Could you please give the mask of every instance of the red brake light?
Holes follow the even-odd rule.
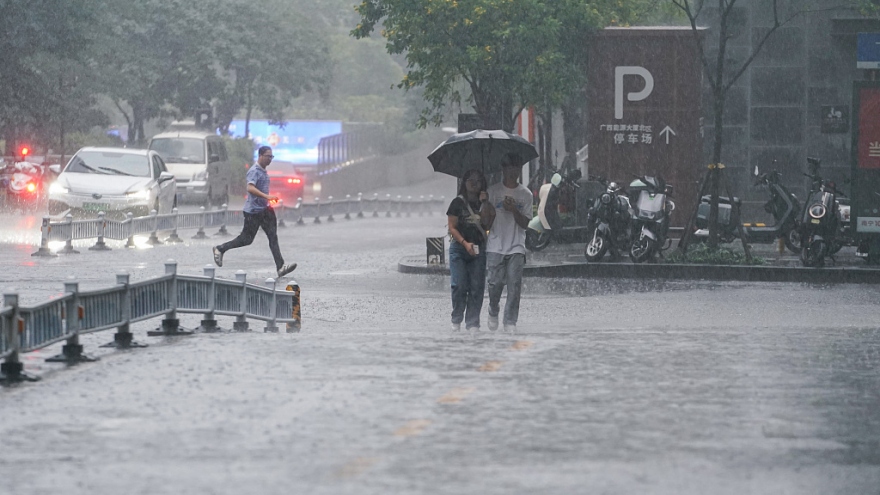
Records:
[[[288,178],[287,182],[290,184],[299,184],[301,183],[301,179],[297,178]]]
[[[28,147],[22,147],[20,151],[20,153],[22,157],[26,157],[29,153],[30,151]]]
[[[28,183],[26,187],[27,191],[32,193],[35,192],[36,188],[36,184],[31,182],[32,183]]]

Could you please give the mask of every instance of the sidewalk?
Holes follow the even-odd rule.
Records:
[[[618,261],[613,261],[606,255],[602,262],[588,263],[582,252],[583,244],[552,245],[543,252],[528,253],[523,276],[530,277],[586,278],[657,278],[691,280],[748,281],[822,283],[880,283],[880,266],[870,266],[862,259],[855,255],[855,247],[845,247],[832,259],[826,259],[826,266],[822,268],[806,268],[802,266],[799,256],[787,250],[783,253],[778,253],[775,245],[756,244],[751,246],[752,256],[763,258],[766,264],[754,266],[734,265],[673,264],[663,262],[635,264],[625,255]],[[398,264],[398,272],[412,274],[449,274],[448,265],[427,265],[427,255],[414,256],[402,258]],[[741,244],[735,243],[726,247],[736,252],[742,252]]]

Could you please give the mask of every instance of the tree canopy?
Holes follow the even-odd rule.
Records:
[[[353,37],[365,38],[378,29],[386,41],[388,53],[405,55],[407,72],[398,86],[405,89],[422,88],[428,105],[422,112],[420,124],[440,123],[449,105],[470,104],[489,127],[512,129],[515,115],[526,105],[537,105],[545,108],[559,105],[584,84],[587,42],[593,30],[614,24],[625,25],[635,21],[655,4],[655,0],[634,0],[627,2],[612,0],[558,0],[551,2],[540,0],[427,0],[420,2],[404,0],[364,0],[356,9],[362,20],[352,32]]]

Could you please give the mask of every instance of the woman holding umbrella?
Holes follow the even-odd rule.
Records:
[[[452,313],[451,318],[453,330],[459,331],[463,320],[467,330],[478,330],[480,326],[480,314],[484,296],[486,275],[486,230],[479,213],[484,202],[488,200],[486,179],[482,172],[473,169],[466,171],[462,178],[457,197],[452,200],[447,211],[449,232],[451,237],[449,255],[451,281]]]

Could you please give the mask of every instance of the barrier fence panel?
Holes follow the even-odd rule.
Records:
[[[130,317],[131,321],[139,321],[162,315],[169,312],[171,309],[169,301],[169,281],[173,278],[173,274],[156,279],[136,283],[129,286],[130,306]]]
[[[79,305],[83,310],[83,317],[80,323],[80,333],[85,333],[98,331],[119,326],[126,322],[123,303],[124,287],[115,287],[107,289],[78,293]]]
[[[239,315],[241,312],[243,291],[242,284],[238,283],[231,285],[226,281],[221,283],[218,279],[215,288],[215,297],[214,304],[216,313],[229,316]]]
[[[0,312],[0,358],[4,358],[14,350],[11,347],[10,336],[9,334],[13,328],[12,320],[14,311],[14,308],[10,307],[4,307]]]
[[[177,230],[192,229],[219,228],[221,234],[226,234],[225,227],[239,227],[243,225],[243,213],[239,210],[229,210],[225,205],[219,209],[207,211],[180,213],[176,211],[160,215],[154,213],[141,217],[128,217],[124,220],[101,218],[74,220],[69,215],[65,220],[53,221],[44,216],[41,228],[41,249],[33,255],[53,255],[46,247],[50,241],[66,241],[69,245],[71,241],[98,238],[101,245],[104,238],[118,240],[129,239],[128,247],[134,246],[131,240],[133,236],[151,234],[151,243],[159,243],[154,234],[159,231],[171,231],[174,239]],[[300,199],[295,204],[279,206],[276,211],[279,221],[289,221],[303,224],[306,219],[320,224],[322,215],[332,221],[336,215],[349,219],[355,214],[359,219],[366,216],[399,217],[405,211],[407,216],[416,213],[420,216],[426,213],[430,215],[435,209],[445,208],[445,198],[398,196],[372,194],[369,198],[359,193],[356,197],[348,196],[338,199],[329,197],[324,200],[317,198],[312,202],[305,202]],[[75,252],[69,246],[66,252]]]
[[[259,320],[266,320],[270,319],[270,312],[272,308],[274,292],[270,289],[261,287],[252,286],[248,285],[245,291],[247,301],[246,310],[247,315]]]
[[[177,276],[177,310],[181,312],[206,313],[211,310],[209,296],[212,283],[212,279],[202,277]]]
[[[21,351],[26,352],[48,345],[66,338],[66,326],[64,322],[64,308],[68,297],[61,298],[30,308],[20,308],[20,317],[23,321],[24,331],[21,337]]]

